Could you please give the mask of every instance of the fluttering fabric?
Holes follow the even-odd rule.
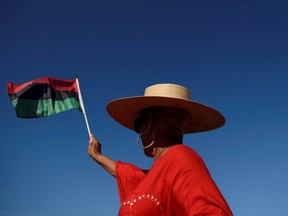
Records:
[[[7,86],[8,94],[15,110],[17,117],[26,118],[30,118],[45,117],[49,116],[65,111],[72,109],[77,109],[82,111],[79,99],[79,91],[76,80],[64,80],[56,78],[47,77],[37,79],[21,84],[15,84],[11,82],[7,82]]]
[[[162,156],[155,162],[149,171],[145,171],[133,165],[121,162],[117,162],[116,167],[116,176],[121,204],[118,216],[179,216],[208,215],[231,216],[232,213],[228,205],[209,173],[201,157],[191,148],[181,144],[172,147]]]

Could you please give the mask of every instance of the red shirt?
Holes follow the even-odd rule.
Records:
[[[118,216],[176,216],[209,215],[217,215],[228,216],[233,215],[221,193],[212,179],[201,157],[192,149],[186,146],[180,144],[172,147],[154,163],[150,170],[146,172],[137,167],[127,163],[117,162],[116,169],[116,176],[121,204]]]

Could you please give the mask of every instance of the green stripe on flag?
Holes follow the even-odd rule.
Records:
[[[41,100],[19,99],[20,98],[13,100],[12,103],[18,117],[26,118],[45,117],[49,116],[65,111],[72,109],[77,109],[81,111],[82,111],[80,104],[80,102],[75,98],[68,98],[64,100],[55,100],[49,99]]]

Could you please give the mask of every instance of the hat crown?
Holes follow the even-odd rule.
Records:
[[[190,90],[182,86],[175,84],[157,84],[147,87],[145,90],[144,96],[168,97],[173,98],[188,100],[190,100]]]

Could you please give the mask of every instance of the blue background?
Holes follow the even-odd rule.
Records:
[[[154,0],[92,1],[84,0],[16,1],[0,0],[0,66],[1,80],[0,99],[1,103],[0,183],[0,216],[41,216],[118,215],[119,201],[115,180],[87,155],[87,147],[89,139],[83,116],[78,110],[72,110],[46,118],[24,119],[17,118],[7,94],[6,82],[22,83],[41,77],[51,76],[63,79],[73,79],[78,75],[91,130],[102,143],[103,153],[114,159],[132,163],[143,168],[149,168],[153,161],[145,156],[135,143],[137,134],[121,126],[110,118],[106,111],[106,104],[113,99],[143,94],[145,87],[158,83],[175,83],[188,87],[192,94],[192,99],[213,107],[223,113],[227,121],[225,126],[217,130],[185,136],[184,142],[198,152],[204,159],[212,175],[235,215],[252,216],[287,216],[288,146],[287,130],[288,92],[288,5],[287,1],[196,1]]]

